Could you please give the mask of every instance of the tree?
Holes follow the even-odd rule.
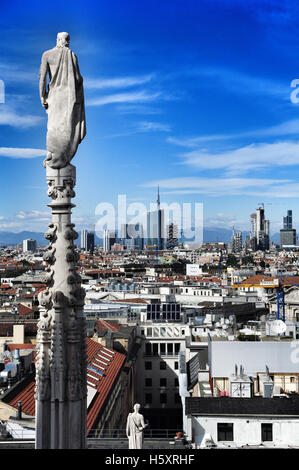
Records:
[[[227,260],[226,264],[228,265],[226,266],[230,266],[234,267],[238,266],[238,261],[236,257],[232,254],[229,254]]]

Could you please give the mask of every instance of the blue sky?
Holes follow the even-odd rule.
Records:
[[[87,134],[72,163],[77,166],[76,207],[73,212],[77,228],[89,227],[96,222],[95,207],[102,202],[116,204],[118,194],[126,194],[128,202],[141,202],[147,205],[156,200],[156,188],[160,186],[161,200],[168,203],[203,202],[205,226],[250,230],[250,215],[263,201],[272,234],[280,229],[287,209],[293,209],[294,225],[299,228],[299,104],[291,101],[291,82],[299,77],[299,5],[297,0],[264,0],[245,2],[241,0],[162,0],[50,1],[0,1],[0,79],[5,83],[5,103],[0,103],[0,231],[46,230],[49,219],[48,199],[46,194],[45,171],[42,165],[46,135],[46,115],[40,104],[38,89],[38,73],[42,52],[55,46],[57,31],[68,31],[71,37],[70,47],[77,54],[85,86]]]

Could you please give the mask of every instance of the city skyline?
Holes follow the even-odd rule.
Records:
[[[43,231],[49,222],[51,213],[43,207],[48,201],[43,192],[46,119],[38,95],[38,75],[41,51],[55,46],[57,31],[69,31],[71,38],[70,48],[80,57],[80,69],[84,78],[88,139],[83,142],[76,158],[78,195],[75,200],[74,221],[78,229],[89,228],[96,223],[95,208],[102,201],[116,204],[118,194],[127,194],[127,201],[155,202],[157,184],[165,203],[203,202],[205,226],[250,231],[250,214],[264,201],[267,218],[271,221],[271,234],[279,232],[283,216],[289,208],[293,210],[294,228],[299,228],[298,186],[298,156],[299,105],[296,101],[294,82],[298,76],[297,6],[295,2],[261,1],[245,5],[239,1],[188,2],[186,6],[176,1],[160,3],[151,1],[139,9],[133,1],[110,3],[87,1],[84,5],[53,2],[49,6],[30,1],[25,5],[17,1],[2,6],[0,79],[5,84],[5,103],[0,103],[0,144],[2,200],[0,206],[0,231],[19,232],[23,230]]]

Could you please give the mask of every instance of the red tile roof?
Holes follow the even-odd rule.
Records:
[[[7,398],[9,399],[7,401],[4,397],[3,401],[13,407],[17,409],[18,405],[18,401],[22,400],[22,411],[26,414],[31,416],[35,416],[35,400],[34,396],[35,392],[35,381],[34,377],[30,376],[15,389],[12,392]],[[10,397],[11,394],[11,399]]]
[[[114,384],[126,360],[126,356],[111,349],[103,347],[103,346],[87,337],[87,344],[88,366],[92,367],[94,364],[97,369],[97,366],[105,367],[105,370],[99,369],[104,372],[104,376],[98,373],[89,369],[87,369],[89,375],[93,377],[88,376],[89,385],[97,390],[96,394],[88,408],[87,421],[87,433],[91,430],[98,417],[105,402],[109,395],[110,391]],[[103,363],[107,363],[106,367]]]
[[[87,412],[87,433],[91,430],[99,415],[121,370],[124,365],[126,360],[126,356],[111,349],[103,346],[89,338],[86,338],[87,346],[87,360],[88,386],[95,389],[96,393],[89,406]],[[30,376],[15,389],[4,399],[6,403],[17,409],[19,399],[22,401],[22,408],[25,413],[31,416],[35,416],[35,378]]]
[[[129,298],[125,299],[119,299],[111,300],[110,302],[126,303],[143,304],[147,304],[149,303],[145,300],[141,298]]]
[[[19,315],[24,316],[28,315],[32,315],[33,314],[33,310],[30,308],[22,304],[19,304]]]
[[[97,326],[99,331],[118,331],[121,325],[113,323],[103,319],[99,319],[97,322]]]
[[[15,350],[16,349],[22,350],[23,349],[32,349],[32,351],[35,347],[35,345],[31,343],[27,343],[19,344],[15,343],[13,344],[7,344],[8,348],[11,352]]]

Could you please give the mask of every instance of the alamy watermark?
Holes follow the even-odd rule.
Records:
[[[117,206],[107,202],[98,203],[95,210],[95,215],[97,219],[95,230],[98,237],[102,236],[105,229],[114,234],[118,233],[119,238],[125,229],[126,237],[133,239],[139,238],[152,239],[167,239],[170,235],[175,236],[187,242],[201,246],[203,239],[203,204],[196,202],[181,203],[175,202],[170,204],[164,203],[159,204],[155,203],[151,203],[148,209],[145,204],[138,202],[127,203],[127,198],[125,194],[120,194],[117,199]]]
[[[5,102],[5,85],[3,80],[0,80],[0,104],[4,104]]]
[[[292,91],[290,97],[291,102],[295,104],[297,104],[299,101],[299,97],[297,96],[299,93],[299,86],[298,88],[299,83],[299,79],[293,79],[290,85],[293,89],[294,88],[296,89]]]

